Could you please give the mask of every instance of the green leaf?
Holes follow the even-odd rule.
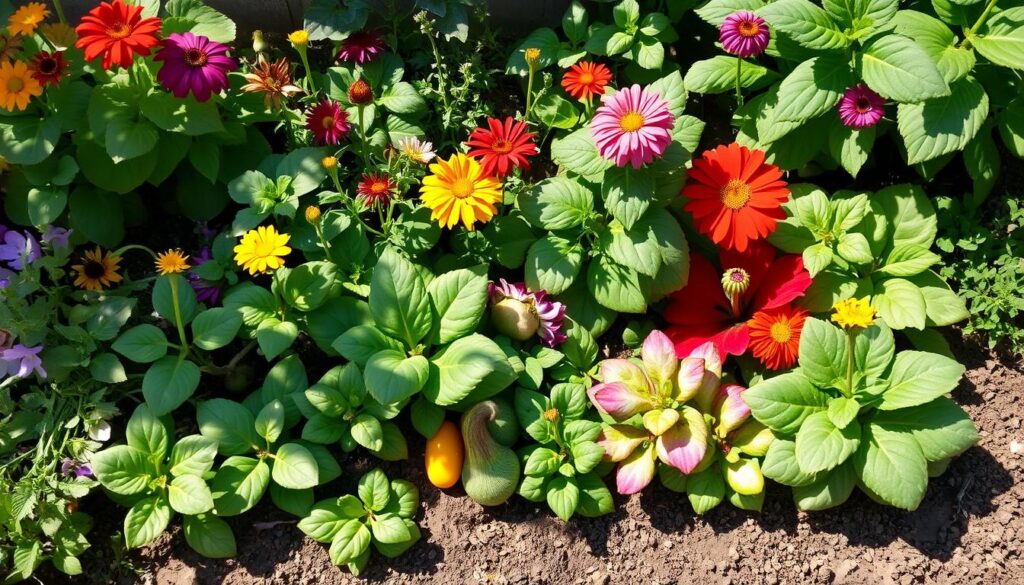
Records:
[[[330,262],[307,262],[291,270],[284,282],[281,292],[284,299],[289,305],[303,312],[309,312],[318,308],[326,302],[332,295],[337,294],[338,288],[337,282],[339,278],[338,271],[335,265]]]
[[[577,277],[582,265],[582,252],[577,245],[569,240],[550,234],[537,240],[530,248],[527,255],[525,266],[525,280],[529,288],[533,290],[545,290],[550,294],[560,294],[570,287]]]
[[[894,16],[895,32],[913,39],[929,54],[947,83],[952,83],[966,76],[975,66],[976,58],[973,50],[967,46],[958,46],[957,38],[947,25],[932,16],[912,10],[899,10]]]
[[[654,177],[650,172],[638,171],[629,167],[609,169],[605,174],[601,189],[603,199],[608,212],[628,230],[632,229],[636,223],[646,212],[650,205],[655,199],[655,182]]]
[[[190,136],[197,136],[217,132],[222,132],[224,128],[217,105],[214,101],[199,103],[191,95],[183,99],[178,98],[167,92],[161,91],[152,91],[139,102],[140,113],[161,129],[168,132],[181,133]]]
[[[315,487],[318,483],[318,467],[315,459],[308,449],[296,443],[285,443],[279,447],[274,455],[271,476],[275,483],[285,488],[298,490]]]
[[[802,46],[811,49],[821,50],[842,48],[849,45],[849,40],[823,9],[808,0],[779,0],[757,10],[757,14],[778,30],[786,33]]]
[[[960,454],[976,444],[979,438],[978,432],[974,424],[960,406],[953,400],[944,396],[922,405],[904,409],[878,412],[870,422],[891,432],[912,434],[927,461],[941,461]]]
[[[430,367],[427,359],[420,355],[407,357],[400,351],[386,349],[374,354],[367,363],[364,373],[364,382],[367,390],[372,397],[382,404],[391,404],[407,399],[422,389],[427,382]]]
[[[841,330],[827,322],[816,318],[810,318],[806,320],[800,336],[799,361],[803,375],[813,384],[820,387],[833,387],[838,381],[845,380],[847,372],[848,338]]]
[[[126,433],[126,441],[129,446],[145,454],[157,465],[161,464],[168,452],[169,446],[168,430],[154,412],[143,403],[136,408],[127,424]]]
[[[193,336],[193,343],[201,349],[209,351],[221,348],[233,341],[242,325],[242,318],[237,312],[222,308],[211,308],[197,315],[191,325]]]
[[[878,408],[885,411],[901,409],[927,403],[953,390],[959,382],[965,371],[965,367],[954,360],[937,354],[915,351],[904,351],[897,355],[893,366],[888,388],[884,393]]]
[[[177,274],[158,277],[153,289],[152,298],[153,306],[157,313],[172,324],[177,324],[177,320],[171,285],[172,280],[176,283],[180,313],[183,324],[190,322],[197,312],[198,306],[194,290],[181,275]]]
[[[254,429],[255,421],[252,412],[243,406],[233,401],[219,398],[202,402],[197,407],[197,420],[200,431],[203,436],[217,442],[219,453],[223,455],[237,455],[247,453],[259,447],[259,438]]]
[[[922,103],[900,104],[898,114],[898,127],[907,150],[909,165],[934,159],[946,154],[964,149],[977,134],[988,115],[989,109],[988,97],[981,85],[970,76],[951,84],[951,95],[931,99]]]
[[[264,461],[247,457],[233,456],[225,460],[211,482],[211,492],[214,498],[215,513],[222,517],[238,515],[247,511],[256,505],[264,494],[270,481],[271,469]]]
[[[213,499],[209,488],[203,478],[193,475],[182,475],[174,478],[168,486],[167,491],[170,507],[181,514],[190,515],[200,514],[211,510],[214,506]]]
[[[887,218],[893,247],[916,244],[927,249],[931,248],[937,232],[937,224],[935,211],[927,195],[921,187],[909,185],[894,185],[876,192],[872,198],[872,207],[876,215]]]
[[[404,518],[411,518],[415,516],[419,509],[419,491],[414,484],[408,481],[398,479],[391,482],[392,495],[389,499],[388,511],[392,511],[400,516]]]
[[[854,420],[842,428],[838,428],[829,418],[828,412],[820,411],[807,417],[796,434],[795,441],[795,454],[800,469],[806,473],[816,473],[830,470],[841,464],[855,452],[860,442],[861,426]]]
[[[92,358],[89,365],[89,371],[91,376],[97,381],[109,384],[118,384],[126,381],[127,377],[123,366],[118,358],[114,354],[108,353],[101,353]]]
[[[795,486],[793,490],[793,498],[798,509],[802,511],[817,511],[835,507],[843,503],[848,499],[856,484],[856,475],[852,463],[848,462],[829,473],[822,475],[814,482],[800,486]]]
[[[753,12],[763,7],[766,4],[761,0],[711,0],[694,11],[703,20],[716,28],[720,28],[725,18],[737,11],[745,10]]]
[[[704,94],[720,94],[734,91],[736,86],[737,64],[737,58],[723,55],[719,55],[711,58],[695,62],[688,70],[683,81],[687,91]],[[745,61],[739,69],[741,88],[749,88],[765,84],[778,76],[774,72],[758,64]]]
[[[145,492],[148,488],[150,482],[157,476],[157,468],[147,454],[139,450],[126,445],[118,445],[96,453],[91,457],[90,466],[98,481],[107,489],[114,493],[122,495],[132,495]]]
[[[412,404],[410,408],[410,418],[414,427],[419,434],[428,439],[432,438],[440,428],[445,419],[445,409],[432,403],[424,397],[420,395]]]
[[[388,505],[391,495],[391,489],[387,477],[381,469],[375,468],[361,477],[358,483],[357,491],[360,499],[368,510],[375,512],[381,511]]]
[[[456,404],[470,396],[479,388],[493,390],[492,395],[502,390],[515,378],[515,374],[504,352],[495,342],[479,334],[474,334],[467,337],[459,339],[437,352],[430,360],[429,376],[423,389],[424,395],[432,402],[441,406],[450,406]],[[490,396],[480,396],[481,399]]]
[[[641,274],[652,277],[658,274],[662,261],[657,234],[647,222],[643,221],[636,225],[633,230],[625,230],[618,222],[612,221],[602,234],[599,242],[602,249],[607,254],[619,265],[631,267]]]
[[[445,344],[472,333],[476,328],[486,309],[488,297],[488,284],[485,266],[480,266],[472,269],[461,269],[442,274],[430,282],[426,288],[435,311],[433,322],[435,330],[431,337],[437,344]]]
[[[543,27],[535,30],[527,36],[509,56],[506,65],[507,73],[526,77],[529,71],[529,67],[525,60],[525,48],[536,48],[540,50],[540,55],[538,68],[543,69],[553,64],[560,47],[560,42],[556,33],[551,28]]]
[[[926,460],[912,435],[901,432],[893,432],[871,422],[865,425],[860,447],[852,460],[860,482],[876,496],[889,505],[911,511],[917,508],[924,496],[928,480]]]
[[[340,498],[321,501],[315,504],[306,516],[298,522],[298,528],[305,534],[317,542],[326,543],[331,542],[342,526],[350,520],[362,517],[365,513],[359,500],[351,495],[345,495]]]
[[[652,282],[650,278],[631,269],[620,265],[602,254],[596,260],[592,261],[588,269],[587,279],[588,287],[596,300],[605,307],[624,313],[641,313],[645,312],[648,300],[652,294]]]
[[[308,514],[312,507],[314,502],[314,497],[312,488],[308,488],[299,490],[283,488],[279,484],[273,483],[269,485],[269,491],[273,504],[279,509],[293,516],[300,517],[304,517]]]
[[[230,43],[235,40],[236,30],[234,22],[226,16],[207,6],[200,0],[170,0],[164,7],[167,15],[163,22],[165,35],[175,32],[184,32],[189,31],[196,35],[201,35],[219,43]]]
[[[778,433],[789,436],[794,435],[807,418],[817,412],[823,412],[827,410],[828,395],[818,390],[800,371],[788,373],[761,381],[743,393],[743,399],[747,404],[756,419]]]
[[[841,235],[837,245],[836,250],[842,258],[854,264],[869,264],[874,260],[868,240],[863,234],[855,232],[849,232]]]
[[[873,147],[876,135],[876,130],[874,126],[857,130],[847,127],[840,122],[835,124],[829,134],[829,151],[832,157],[853,177],[857,176]]]
[[[183,523],[183,530],[187,543],[198,553],[208,558],[228,558],[236,556],[237,552],[235,537],[229,525],[221,519],[209,514],[204,514],[196,516],[185,516]]]
[[[844,429],[854,421],[860,411],[860,406],[854,398],[839,397],[831,400],[828,406],[827,415],[830,422],[839,429]]]
[[[912,276],[923,272],[935,264],[941,261],[940,257],[922,246],[912,244],[895,247],[889,254],[879,272],[895,276]]]
[[[370,415],[364,413],[358,415],[353,419],[351,427],[352,438],[359,444],[372,451],[380,450],[383,446],[384,442],[383,432],[380,421],[376,418]]]
[[[563,461],[562,456],[558,453],[545,447],[539,447],[531,451],[523,465],[523,473],[528,476],[541,477],[549,476],[555,473],[561,465]]]
[[[835,53],[822,55],[802,62],[780,83],[778,91],[778,103],[772,110],[775,120],[801,122],[820,116],[833,110],[845,91],[856,83],[845,53]],[[761,140],[772,142],[787,132],[758,136]]]
[[[881,281],[876,287],[871,303],[888,325],[894,329],[901,329],[905,328],[922,329],[926,326],[926,305],[925,300],[920,289],[909,281],[901,278],[892,278]]]
[[[562,521],[568,521],[575,512],[579,504],[580,498],[580,491],[575,478],[558,475],[551,480],[547,485],[546,499],[549,506]]]
[[[718,464],[712,464],[711,466],[700,472],[688,476],[687,483],[687,497],[696,514],[703,514],[709,511],[721,503],[725,496],[725,483],[722,472]]]
[[[386,544],[394,544],[404,542],[410,539],[412,536],[403,520],[400,516],[388,514],[383,514],[371,519],[370,524],[373,538],[378,542]]]
[[[529,190],[524,192],[519,199],[519,206],[527,220],[533,225],[550,230],[562,230],[580,227],[594,211],[593,194],[578,182],[563,176],[557,176],[542,181]]]
[[[332,343],[332,347],[345,358],[360,366],[365,366],[372,356],[385,349],[401,353],[403,349],[402,343],[385,335],[378,329],[371,325],[358,325],[348,329]]]
[[[802,257],[805,267],[811,276],[815,277],[831,264],[834,256],[831,248],[821,242],[808,246],[803,252]]]
[[[578,441],[572,445],[571,450],[573,458],[573,463],[578,473],[588,473],[596,468],[597,465],[601,463],[604,453],[604,448],[594,442],[584,441]]]
[[[67,202],[67,192],[62,189],[32,189],[28,191],[27,203],[30,220],[35,225],[42,225],[54,222],[65,209]]]
[[[172,412],[192,396],[198,386],[200,379],[200,369],[194,362],[181,358],[168,356],[160,359],[152,365],[143,377],[142,390],[146,403],[156,416],[161,416]]]
[[[897,0],[824,0],[823,5],[827,12],[843,26],[858,32],[865,29],[877,28],[887,23],[897,11],[898,5]]]
[[[161,496],[155,496],[141,500],[131,507],[124,520],[124,532],[126,544],[129,548],[138,548],[150,543],[166,530],[171,518],[173,511],[165,498]]]
[[[970,37],[970,44],[983,56],[996,65],[1018,69],[1024,69],[1024,29],[1020,26],[1024,18],[1024,7],[1017,6],[1005,9],[990,17],[979,30],[977,35]]]
[[[397,114],[406,114],[415,115],[424,113],[426,110],[426,103],[424,99],[416,90],[412,85],[406,82],[399,82],[388,87],[377,99],[376,102],[391,111]]]
[[[864,82],[872,89],[885,97],[901,103],[912,103],[949,95],[951,90],[925,50],[911,39],[897,34],[885,34],[873,38],[865,44],[862,59],[861,72]]]
[[[57,116],[47,116],[43,118],[39,118],[34,115],[0,117],[0,156],[12,164],[29,165],[40,163],[52,153],[60,137],[61,131],[61,119]]]
[[[614,162],[602,158],[599,153],[589,129],[584,127],[562,138],[557,138],[553,140],[551,148],[551,156],[555,162],[566,170],[585,176],[597,175],[612,167]]]
[[[284,429],[285,423],[285,411],[284,406],[280,400],[273,400],[264,406],[258,414],[255,420],[255,429],[256,433],[265,439],[269,445],[277,441]]]
[[[795,451],[795,441],[777,437],[769,446],[761,467],[762,472],[764,476],[781,484],[794,487],[813,484],[820,474],[814,474],[803,471],[797,463]]]
[[[576,481],[580,491],[578,504],[576,510],[581,516],[593,518],[612,513],[614,509],[614,502],[610,491],[599,477],[592,473],[576,475]]]
[[[269,361],[280,355],[292,345],[297,337],[299,332],[298,326],[293,321],[282,321],[276,318],[270,318],[261,322],[256,331],[256,338],[260,348],[267,360]]]
[[[332,562],[336,565],[352,562],[368,549],[371,539],[371,532],[359,519],[352,519],[343,524],[335,536],[329,549],[329,554]]]
[[[430,332],[432,326],[430,300],[422,280],[414,265],[390,247],[381,256],[372,274],[369,298],[370,310],[376,325],[381,331],[405,342],[408,348],[412,348]]]
[[[190,435],[179,440],[172,449],[168,466],[170,473],[175,476],[191,475],[202,476],[212,468],[217,452],[217,443],[211,439],[198,435]]]

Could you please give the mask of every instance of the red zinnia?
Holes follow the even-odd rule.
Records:
[[[785,212],[779,207],[789,199],[790,192],[777,166],[765,163],[765,153],[760,150],[751,150],[735,143],[703,152],[702,158],[694,160],[689,175],[689,181],[681,193],[690,200],[683,208],[693,214],[696,228],[722,247],[743,252],[754,241],[764,238],[775,230],[778,220],[785,218]]]
[[[307,115],[306,127],[314,134],[314,142],[319,145],[337,145],[346,138],[351,127],[348,121],[348,114],[338,102],[324,99],[312,108]]]
[[[722,355],[742,355],[747,349],[749,341],[748,321],[755,313],[785,306],[804,294],[812,281],[799,255],[783,255],[776,258],[776,250],[767,243],[755,241],[745,253],[722,249],[719,258],[721,272],[702,256],[691,253],[688,285],[673,294],[663,316],[673,325],[665,331],[675,344],[677,353],[681,357],[689,355],[693,349],[708,341],[712,341]]]
[[[562,87],[574,98],[581,101],[588,102],[596,95],[603,95],[606,87],[612,79],[612,72],[603,64],[584,61],[573,65],[565,73],[561,82]]]
[[[58,85],[68,68],[68,63],[64,60],[63,51],[56,51],[52,53],[45,51],[40,51],[30,61],[29,66],[32,71],[32,77],[42,85]]]
[[[387,174],[379,174],[375,172],[371,174],[363,174],[362,179],[357,186],[357,194],[365,199],[367,206],[371,206],[377,202],[387,202],[391,196],[392,192],[396,186]]]
[[[800,335],[807,315],[807,311],[787,305],[756,312],[747,323],[749,331],[749,347],[753,356],[769,369],[775,370],[788,369],[796,364],[799,350]]]
[[[125,68],[130,67],[135,55],[147,56],[152,48],[158,44],[156,33],[161,29],[161,19],[153,17],[141,19],[142,6],[126,5],[122,0],[115,0],[111,2],[103,2],[83,17],[81,22],[75,30],[79,37],[75,47],[83,49],[85,58],[90,61],[103,54],[102,67],[108,69],[115,64]]]
[[[529,168],[530,164],[526,157],[535,155],[539,152],[532,140],[536,134],[527,132],[528,128],[526,123],[507,116],[504,123],[494,118],[488,118],[487,123],[488,128],[476,128],[465,143],[470,149],[468,156],[480,158],[484,175],[501,178],[507,175],[514,167]]]

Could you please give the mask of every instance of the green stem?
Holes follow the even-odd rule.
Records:
[[[364,116],[365,105],[361,104],[358,107],[358,117],[361,153],[364,161],[364,166],[367,172],[370,170],[369,155],[368,157],[366,135],[365,131]]]
[[[735,87],[736,93],[737,107],[742,107],[744,102],[742,93],[741,88],[741,75],[743,59],[738,57],[737,58],[736,81]]]
[[[528,121],[532,104],[533,86],[535,75],[535,71],[533,66],[529,67],[527,90],[526,95],[526,105],[524,115],[524,121]]]
[[[847,363],[846,389],[843,394],[847,397],[852,397],[853,391],[853,379],[855,359],[854,354],[855,347],[856,331],[848,331],[848,347],[847,356],[848,364]]]
[[[67,23],[64,13],[61,0],[53,0],[53,4],[58,17],[60,23],[65,24]]]
[[[178,282],[181,278],[176,275],[170,275],[170,283],[175,322],[182,347],[182,357],[186,356],[190,353],[190,348],[185,333],[183,320],[181,314],[178,289]]]
[[[314,226],[319,242],[324,251],[326,258],[331,262],[336,264],[336,263],[331,254],[330,246],[324,236],[322,228],[318,221]]]
[[[146,246],[137,244],[129,244],[117,249],[112,252],[114,255],[121,256],[126,252],[132,250],[141,250],[146,252],[150,255],[156,260],[157,254],[153,250]]]
[[[970,42],[970,40],[985,22],[998,1],[996,0],[989,0],[989,1],[982,13],[974,24],[965,34],[965,36],[959,45],[962,47]]]
[[[438,48],[432,33],[428,33],[427,36],[432,48],[436,66],[438,71],[438,76],[441,83],[440,93],[444,107],[447,113],[450,111],[450,105],[448,101],[448,84],[447,79],[443,72],[442,61]]]
[[[297,49],[304,68],[306,73],[306,79],[309,85],[311,95],[315,96],[317,92],[313,75],[313,72],[309,64],[306,47],[302,47],[301,49]]]

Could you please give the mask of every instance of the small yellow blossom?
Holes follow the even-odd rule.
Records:
[[[192,267],[187,262],[189,256],[184,254],[180,249],[173,249],[158,254],[155,263],[157,271],[162,275],[177,274],[185,271]]]
[[[868,298],[858,299],[852,298],[837,302],[833,308],[835,312],[830,319],[845,329],[852,329],[857,328],[861,329],[869,327],[874,323],[875,309],[871,305]]]

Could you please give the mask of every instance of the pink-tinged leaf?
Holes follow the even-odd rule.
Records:
[[[721,391],[721,398],[719,402],[717,418],[719,422],[717,430],[718,436],[724,437],[744,423],[750,417],[750,409],[742,398],[742,393],[747,389],[741,386],[731,384],[723,387]]]
[[[645,430],[625,425],[609,425],[604,427],[602,433],[597,442],[605,451],[605,459],[615,462],[619,462],[625,459],[639,446],[651,437]]]
[[[738,494],[751,496],[761,493],[764,489],[764,478],[757,459],[741,459],[734,462],[725,462],[725,474],[726,480],[730,487]]]
[[[712,373],[717,377],[721,377],[723,363],[721,355],[713,342],[706,342],[692,350],[688,357],[697,358],[702,358],[705,362],[704,366],[706,370]]]
[[[643,423],[645,428],[654,436],[659,436],[665,432],[679,420],[679,412],[672,409],[657,409],[646,412],[643,416]]]
[[[652,409],[653,405],[647,397],[639,394],[623,383],[619,382],[596,384],[587,391],[592,402],[602,411],[619,421],[625,420],[637,414]]]
[[[688,474],[696,468],[703,458],[708,448],[708,429],[703,417],[697,410],[685,406],[682,413],[684,417],[659,437],[656,442],[658,457],[665,463],[674,467],[684,474]]]
[[[656,457],[653,446],[647,445],[636,450],[618,466],[616,474],[616,486],[618,494],[629,495],[637,493],[644,489],[652,480],[655,474],[655,467]]]
[[[620,383],[631,389],[636,393],[649,397],[653,389],[647,376],[641,367],[632,361],[624,359],[610,359],[601,361],[600,370],[603,383]]]
[[[655,330],[648,335],[643,344],[641,352],[645,369],[656,391],[667,398],[671,396],[671,390],[675,376],[679,366],[679,361],[675,353],[674,343],[661,331]]]
[[[694,357],[687,357],[680,362],[679,369],[677,376],[677,389],[676,400],[680,403],[684,403],[694,398],[701,386],[705,375],[705,362],[704,358]]]

